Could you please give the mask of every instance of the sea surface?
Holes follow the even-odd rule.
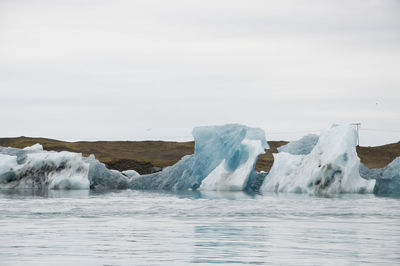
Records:
[[[333,197],[322,197],[294,194],[273,194],[219,193],[187,192],[173,193],[125,190],[96,192],[90,191],[46,191],[42,192],[22,191],[4,191],[0,192],[0,265],[187,265],[191,264],[206,265],[216,264],[231,265],[251,264],[260,265],[393,265],[400,264],[400,199],[370,195],[341,195]]]

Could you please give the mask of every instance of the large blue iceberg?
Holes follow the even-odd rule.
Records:
[[[198,127],[194,128],[192,133],[195,141],[195,150],[194,154],[183,157],[179,162],[172,166],[165,168],[163,171],[133,179],[131,183],[131,188],[140,189],[186,190],[188,189],[219,190],[244,190],[247,186],[248,181],[256,174],[254,170],[258,155],[262,153],[269,147],[266,140],[264,130],[235,124],[221,126],[212,126]]]

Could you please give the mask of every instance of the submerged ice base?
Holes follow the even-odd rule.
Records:
[[[274,154],[274,163],[269,174],[266,178],[260,191],[287,192],[324,194],[349,193],[365,193],[372,192],[375,182],[374,180],[366,180],[362,178],[359,173],[360,160],[357,155],[356,150],[356,133],[354,129],[349,126],[335,126],[322,133],[316,144],[308,154],[302,154],[296,155],[285,152]]]
[[[162,171],[157,173],[142,176],[133,180],[132,179],[131,188],[142,189],[184,190],[189,189],[195,190],[199,188],[203,190],[244,190],[250,177],[254,174],[254,169],[258,154],[264,153],[264,149],[268,148],[264,131],[260,129],[234,124],[220,126],[207,126],[194,128],[193,133],[195,144],[195,150],[194,154],[183,157],[179,162],[172,166],[166,168]]]

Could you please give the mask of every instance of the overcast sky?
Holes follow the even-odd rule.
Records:
[[[196,126],[232,123],[240,123],[265,129],[268,139],[295,139],[309,132],[327,128],[333,123],[344,124],[361,121],[361,145],[374,145],[400,141],[400,1],[390,0],[331,1],[201,0],[142,0],[0,0],[0,136],[37,136],[70,140],[140,140],[144,139],[191,140],[191,129]]]

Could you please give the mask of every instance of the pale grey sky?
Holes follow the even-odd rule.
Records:
[[[233,123],[240,123],[265,129],[268,139],[295,139],[311,131],[327,128],[333,123],[361,122],[364,129],[361,133],[361,145],[375,145],[400,141],[400,0],[311,1],[203,0],[199,1],[181,0],[112,0],[0,0],[0,118],[2,123],[0,136],[38,136],[70,140],[139,140],[146,139],[189,140],[193,126]]]

